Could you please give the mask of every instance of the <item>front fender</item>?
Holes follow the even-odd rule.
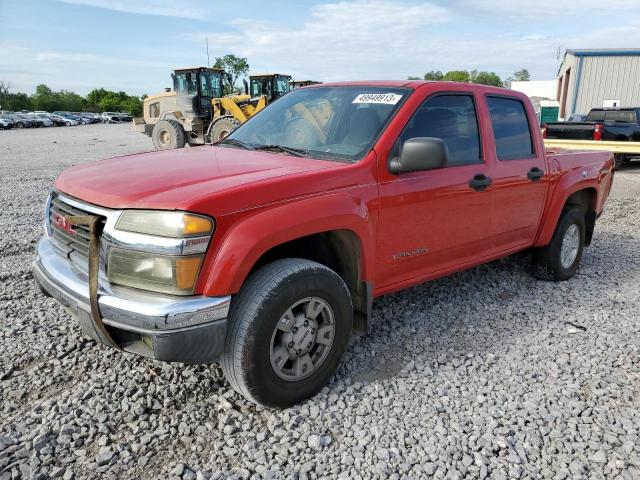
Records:
[[[198,286],[205,296],[229,295],[238,292],[254,265],[263,254],[272,248],[289,241],[313,234],[337,230],[348,230],[353,232],[360,241],[361,251],[361,280],[367,280],[373,273],[373,257],[376,219],[371,212],[375,212],[371,204],[374,200],[366,200],[347,192],[340,192],[295,200],[228,215],[219,219],[212,247],[203,267]]]

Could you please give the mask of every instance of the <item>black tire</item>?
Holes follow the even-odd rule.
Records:
[[[333,271],[318,263],[303,259],[283,259],[264,266],[249,278],[238,294],[233,298],[228,319],[228,327],[221,364],[224,374],[233,388],[248,399],[263,406],[283,408],[294,404],[317,393],[327,382],[338,366],[347,345],[353,322],[353,309],[350,293],[342,278]],[[293,304],[309,297],[318,297],[330,306],[335,318],[333,340],[324,359],[318,362],[311,374],[304,378],[293,380],[280,378],[272,366],[271,347],[276,327],[284,314]]]
[[[240,126],[240,122],[232,116],[224,116],[220,117],[214,121],[209,130],[209,134],[211,143],[213,144],[217,143],[222,140],[237,128]]]
[[[614,170],[616,170],[620,169],[627,160],[626,155],[616,154],[614,156]]]
[[[564,281],[574,276],[578,269],[584,249],[585,239],[585,214],[581,209],[573,207],[574,208],[566,208],[561,215],[550,243],[546,246],[533,251],[533,271],[535,276],[541,280],[558,281]],[[579,242],[574,260],[570,264],[564,265],[561,258],[562,252],[563,241],[567,232],[574,225],[576,226],[579,234]]]
[[[152,132],[152,139],[156,150],[166,150],[178,148],[183,148],[185,144],[185,133],[183,128],[177,121],[171,120],[162,120],[155,125]]]
[[[16,128],[21,129],[25,128],[25,127],[24,123],[20,122],[16,123],[15,126]]]

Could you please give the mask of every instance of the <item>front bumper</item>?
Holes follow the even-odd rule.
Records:
[[[230,297],[212,297],[196,296],[184,297],[138,292],[130,289],[110,287],[101,285],[99,291],[99,304],[103,323],[118,346],[126,351],[163,361],[194,363],[207,363],[217,361],[222,353],[226,331]],[[38,243],[36,257],[33,267],[34,275],[42,289],[63,305],[78,321],[84,333],[102,343],[109,344],[95,327],[91,314],[87,276],[76,268],[68,259],[59,253],[47,238],[43,237]]]

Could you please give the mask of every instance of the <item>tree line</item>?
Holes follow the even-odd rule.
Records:
[[[530,81],[530,75],[527,69],[524,68],[515,72],[509,77],[503,80],[494,72],[473,70],[469,71],[465,70],[454,70],[444,73],[440,71],[431,71],[426,73],[423,77],[409,76],[408,80],[427,80],[448,81],[472,83],[501,87],[509,87],[512,81]]]
[[[117,92],[106,90],[102,88],[93,90],[84,97],[74,92],[64,90],[54,91],[45,84],[38,85],[34,94],[30,95],[20,92],[12,92],[10,84],[0,80],[0,109],[12,111],[26,110],[31,111],[42,111],[97,112],[111,111],[120,112],[126,112],[133,116],[142,116],[142,103],[145,97],[130,96],[124,92]]]

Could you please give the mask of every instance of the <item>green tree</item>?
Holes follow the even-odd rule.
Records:
[[[434,80],[438,81],[443,80],[444,74],[440,71],[430,71],[424,75],[424,80]]]
[[[487,85],[501,87],[503,86],[503,82],[497,74],[493,72],[481,71],[479,72],[474,70],[470,74],[470,82],[474,83]]]
[[[463,82],[470,82],[470,75],[468,71],[464,70],[455,70],[453,71],[449,71],[445,74],[444,74],[442,79],[446,81]]]
[[[512,78],[511,76],[512,81],[530,81],[530,74],[526,68],[517,71],[513,73]]]
[[[417,76],[408,76],[407,79],[410,80],[421,80],[421,78]]]
[[[249,66],[247,58],[241,57],[232,54],[228,54],[221,57],[216,57],[214,65],[215,68],[220,68],[224,69],[226,73],[224,83],[225,94],[229,94],[236,91],[236,84],[239,78],[246,75],[249,70]]]

